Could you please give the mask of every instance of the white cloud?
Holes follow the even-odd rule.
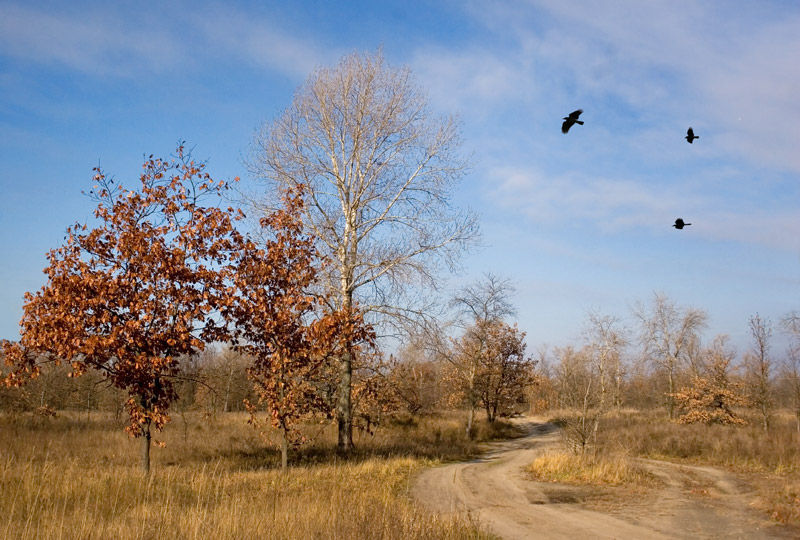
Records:
[[[500,206],[513,208],[526,216],[530,220],[543,223],[589,222],[606,233],[630,226],[658,227],[674,218],[670,218],[683,198],[646,187],[644,183],[625,180],[589,177],[577,173],[554,176],[528,169],[511,167],[502,167],[488,171],[491,183],[500,187],[490,195]]]
[[[617,232],[631,227],[665,231],[677,216],[693,223],[692,233],[705,238],[761,245],[789,252],[800,252],[800,215],[795,208],[773,208],[766,210],[744,202],[731,209],[729,201],[724,200],[725,194],[704,193],[688,184],[676,184],[668,187],[652,185],[647,182],[586,176],[578,173],[554,176],[534,170],[518,167],[501,167],[488,171],[491,184],[499,187],[489,195],[492,202],[505,211],[510,209],[533,222],[551,225],[562,225],[566,223],[595,227],[605,233]]]
[[[194,23],[215,54],[228,58],[237,58],[260,67],[274,70],[292,76],[305,78],[315,67],[335,61],[342,54],[339,50],[321,47],[309,39],[298,37],[285,29],[281,29],[272,22],[223,5],[209,7],[193,17]]]
[[[765,3],[732,6],[726,2],[566,2],[559,0],[530,0],[471,5],[472,14],[504,41],[513,35],[517,51],[495,59],[497,71],[531,70],[517,77],[546,85],[546,94],[587,100],[609,98],[628,105],[637,116],[662,123],[671,119],[689,117],[691,122],[710,126],[706,139],[720,145],[729,156],[744,157],[755,163],[785,171],[800,172],[800,132],[796,129],[800,121],[800,71],[791,64],[800,54],[800,12]]]
[[[140,69],[163,70],[177,63],[182,54],[180,42],[156,20],[143,15],[139,25],[133,25],[118,16],[100,12],[70,12],[57,14],[11,4],[0,5],[0,50],[5,55],[38,62],[61,64],[81,71],[103,75],[132,76]]]
[[[337,53],[316,45],[312,40],[296,36],[267,20],[227,6],[212,4],[189,7],[171,4],[155,12],[144,10],[123,11],[111,5],[72,8],[61,12],[49,12],[21,5],[0,4],[0,54],[25,60],[64,66],[97,76],[135,77],[141,74],[179,69],[210,70],[209,61],[227,65],[243,62],[267,68],[291,76],[305,76],[319,63],[329,62]]]
[[[458,51],[433,46],[416,50],[409,61],[419,82],[428,92],[436,107],[449,111],[462,111],[478,118],[483,118],[493,113],[492,109],[511,100],[524,100],[536,89],[530,74],[519,68],[518,59],[512,58],[504,58],[486,49],[478,47]]]

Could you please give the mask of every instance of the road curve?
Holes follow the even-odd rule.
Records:
[[[468,513],[505,540],[530,539],[563,540],[586,539],[735,539],[760,540],[798,538],[798,531],[772,524],[749,506],[750,497],[740,481],[723,471],[707,467],[694,467],[651,461],[642,462],[664,481],[664,486],[656,489],[640,500],[628,498],[627,503],[609,513],[588,509],[580,503],[585,489],[532,481],[523,469],[545,450],[560,443],[560,435],[554,425],[532,419],[518,420],[528,434],[520,438],[492,444],[486,454],[472,461],[449,464],[423,471],[415,483],[411,494],[424,506],[439,513]],[[691,489],[692,485],[703,486],[703,489]]]

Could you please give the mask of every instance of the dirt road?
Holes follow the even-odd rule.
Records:
[[[532,481],[523,469],[547,448],[559,444],[560,438],[556,426],[529,419],[520,421],[528,434],[522,438],[493,444],[485,455],[473,461],[451,464],[427,470],[418,478],[413,490],[413,496],[429,509],[444,513],[467,511],[503,539],[569,539],[737,539],[758,540],[799,538],[800,531],[776,525],[750,506],[753,494],[745,484],[730,474],[714,468],[679,465],[655,461],[641,462],[664,482],[661,487],[631,492],[623,488],[588,488]]]

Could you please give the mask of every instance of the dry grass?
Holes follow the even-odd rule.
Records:
[[[641,411],[629,410],[609,415],[602,420],[595,449],[602,449],[601,454],[607,452],[640,457],[715,466],[737,473],[753,485],[757,493],[755,504],[778,521],[800,526],[800,434],[796,431],[793,416],[787,413],[778,414],[769,433],[765,433],[756,420],[743,427],[699,424],[682,425],[666,420],[663,411]],[[590,477],[589,472],[571,473],[575,478]],[[742,411],[742,416],[747,417],[747,411]],[[587,462],[587,471],[591,468]]]
[[[650,473],[623,454],[595,454],[582,456],[567,452],[558,452],[544,455],[538,458],[529,466],[528,470],[536,480],[543,481],[582,485],[586,484],[608,486],[646,486],[658,484],[657,479]]]
[[[461,427],[455,418],[443,417],[380,430],[374,437],[360,436],[359,451],[352,459],[340,460],[330,450],[330,434],[323,428],[318,441],[293,457],[299,463],[284,474],[277,469],[276,451],[265,448],[251,427],[244,425],[244,415],[230,414],[208,422],[196,416],[176,417],[163,436],[167,448],[153,450],[153,473],[146,479],[138,468],[138,442],[128,440],[111,418],[94,415],[91,421],[63,414],[54,419],[0,419],[0,436],[6,448],[0,462],[0,537],[7,539],[236,539],[250,538],[437,539],[490,538],[466,517],[452,518],[437,517],[415,506],[407,496],[414,474],[444,456],[460,457],[473,451],[473,443],[458,436]]]
[[[800,473],[800,438],[789,415],[777,415],[772,429],[766,434],[756,421],[742,427],[718,425],[694,424],[684,425],[667,421],[662,411],[627,411],[620,414],[611,415],[603,420],[598,436],[598,446],[605,448],[622,448],[633,455],[657,459],[678,460],[719,466],[740,472],[756,472],[782,474]]]

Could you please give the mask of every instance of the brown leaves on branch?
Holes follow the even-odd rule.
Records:
[[[202,203],[206,198],[216,203],[228,184],[215,181],[204,170],[204,165],[193,162],[180,145],[172,161],[150,157],[144,163],[137,189],[125,189],[97,167],[90,196],[96,201],[96,226],[77,223],[67,229],[64,245],[48,253],[47,282],[37,293],[25,295],[20,342],[3,344],[7,365],[14,366],[5,383],[15,385],[38,374],[40,361],[69,362],[77,376],[89,368],[100,370],[114,386],[127,390],[130,421],[126,431],[135,436],[148,433],[151,424],[160,429],[169,419],[167,412],[176,395],[171,378],[177,374],[180,357],[202,349],[205,342],[226,338],[226,329],[210,315],[230,302],[230,290],[226,282],[225,263],[241,240],[233,225],[238,213]]]
[[[749,404],[749,400],[743,395],[741,385],[730,380],[730,366],[735,353],[726,349],[726,336],[719,336],[706,352],[708,359],[708,366],[705,375],[693,377],[691,386],[683,388],[679,391],[671,395],[682,414],[677,421],[682,424],[697,423],[733,425],[743,425],[747,422],[736,414],[734,408],[740,406],[745,406]]]
[[[253,359],[248,372],[260,401],[269,409],[270,423],[282,432],[285,466],[287,445],[301,442],[293,426],[299,419],[330,404],[321,394],[321,369],[345,354],[355,355],[363,345],[374,346],[375,334],[354,305],[325,313],[322,298],[312,295],[321,263],[312,238],[303,234],[303,185],[288,190],[282,208],[262,219],[261,225],[269,240],[262,246],[237,232],[233,225],[242,213],[216,206],[228,184],[214,180],[180,148],[174,160],[146,159],[138,190],[127,190],[96,168],[91,196],[97,202],[95,227],[78,224],[68,228],[64,245],[48,253],[47,282],[36,294],[26,294],[19,343],[2,343],[4,362],[12,368],[5,378],[6,385],[19,385],[38,374],[43,362],[68,362],[77,376],[92,368],[101,372],[113,385],[128,392],[129,434],[144,437],[143,466],[149,468],[150,427],[162,428],[169,419],[168,409],[177,396],[173,380],[178,375],[181,359],[203,349],[206,342],[234,340],[235,347]],[[202,204],[208,198],[217,204]]]
[[[477,320],[454,345],[454,353],[449,359],[452,368],[447,375],[457,392],[451,397],[451,402],[465,400],[470,408],[480,403],[487,413],[487,417],[491,422],[499,415],[511,414],[514,404],[522,398],[525,388],[534,382],[533,375],[534,361],[525,355],[525,333],[518,330],[516,325],[512,326],[500,320]]]
[[[374,343],[375,335],[356,309],[344,309],[322,315],[322,298],[311,295],[311,290],[316,283],[320,258],[314,246],[314,238],[303,233],[303,186],[299,185],[289,191],[283,199],[283,207],[261,220],[261,225],[270,238],[263,247],[250,240],[245,241],[234,257],[235,271],[231,275],[237,295],[222,312],[236,327],[239,340],[236,349],[251,356],[254,362],[247,372],[257,392],[259,403],[268,407],[270,424],[281,431],[284,468],[289,445],[297,445],[302,441],[294,426],[303,417],[325,408],[326,401],[320,395],[317,383],[322,367],[348,349],[353,354],[361,343]],[[252,423],[258,423],[256,405],[248,404]]]

